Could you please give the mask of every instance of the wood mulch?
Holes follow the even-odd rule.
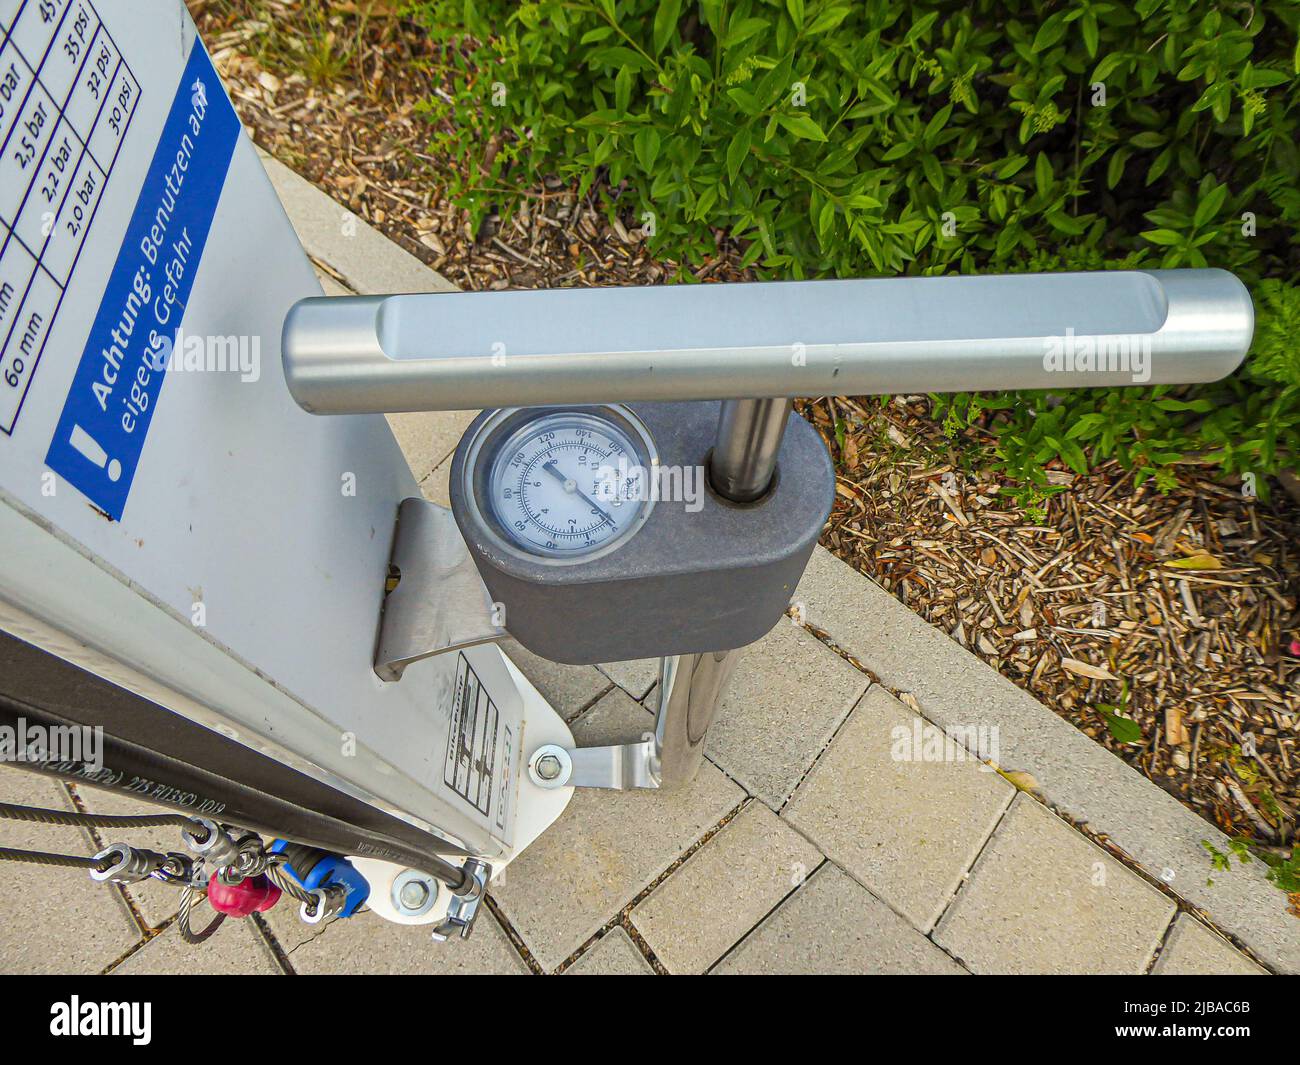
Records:
[[[837,497],[824,545],[1040,700],[1231,835],[1278,847],[1295,841],[1300,804],[1300,508],[1283,490],[1261,503],[1195,464],[1179,467],[1179,486],[1165,495],[1109,463],[1083,477],[1051,470],[1058,492],[1033,511],[1017,506],[1012,485],[992,467],[987,433],[973,429],[950,441],[933,419],[925,396],[888,398],[817,397],[798,404],[830,446],[838,471]],[[323,83],[294,72],[302,3],[283,0],[190,0],[190,6],[243,119],[258,143],[455,283],[469,290],[658,283],[676,272],[676,264],[652,259],[631,226],[608,222],[594,194],[580,200],[568,184],[548,179],[530,191],[518,213],[471,232],[466,215],[445,200],[439,176],[456,163],[426,153],[434,126],[417,105],[442,93],[439,56],[395,14],[398,3],[375,2],[365,23],[351,13],[366,4],[332,4],[341,68]],[[744,280],[735,251],[719,235],[719,252],[695,272],[703,280]]]

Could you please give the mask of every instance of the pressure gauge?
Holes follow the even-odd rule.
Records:
[[[613,551],[645,523],[654,504],[653,482],[658,460],[651,434],[633,412],[623,406],[584,406],[567,408],[514,408],[495,411],[478,427],[465,462],[466,495],[479,522],[499,544],[512,553],[559,564],[588,560]]]

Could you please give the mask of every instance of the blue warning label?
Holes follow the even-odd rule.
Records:
[[[196,40],[159,140],[49,449],[45,463],[115,521],[121,519],[164,381],[169,356],[176,339],[241,127],[204,49]]]

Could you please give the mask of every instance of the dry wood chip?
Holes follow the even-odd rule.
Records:
[[[1117,677],[1105,669],[1086,662],[1071,658],[1063,658],[1061,662],[1062,669],[1077,676],[1103,681],[1119,681]]]
[[[1165,735],[1166,743],[1174,747],[1180,746],[1189,742],[1189,734],[1184,723],[1184,718],[1182,712],[1178,707],[1170,705],[1165,708]]]

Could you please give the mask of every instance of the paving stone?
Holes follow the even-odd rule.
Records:
[[[592,946],[571,966],[565,970],[565,975],[654,975],[654,971],[622,927],[615,927]]]
[[[970,757],[878,685],[865,694],[782,814],[831,858],[925,933],[931,929],[1015,793],[1007,782]],[[910,757],[910,749],[920,729],[921,759]]]
[[[158,928],[179,911],[180,889],[151,879],[124,887],[148,926],[154,929]],[[172,809],[85,785],[75,786],[78,797],[91,813],[119,816],[138,816],[177,812]],[[125,842],[164,853],[176,851],[187,852],[178,827],[148,827],[144,828],[96,830],[106,844]]]
[[[1229,840],[1215,827],[983,662],[871,581],[818,546],[793,598],[802,604],[809,622],[854,656],[892,690],[911,693],[928,719],[948,728],[970,724],[972,708],[978,708],[981,720],[999,728],[999,762],[1004,769],[1028,771],[1037,779],[1041,795],[1055,809],[1108,838],[1141,866],[1166,882],[1275,971],[1300,974],[1300,924],[1277,905],[1278,889],[1267,880],[1262,862],[1234,866],[1230,876],[1213,871],[1203,840],[1226,852]]]
[[[1185,913],[1179,915],[1152,970],[1152,975],[1267,975],[1266,971],[1220,936]]]
[[[612,682],[593,666],[573,666],[556,663],[536,656],[512,639],[507,639],[499,646],[567,722],[571,720],[612,687]]]
[[[494,893],[510,923],[545,970],[552,971],[606,924],[683,852],[741,803],[745,793],[707,761],[691,785],[677,791],[621,792],[578,790],[561,818],[510,865]],[[611,690],[573,724],[574,737],[584,746],[636,741],[652,727],[653,716],[620,689]]]
[[[471,938],[441,943],[432,942],[430,926],[402,926],[384,920],[369,912],[330,923],[322,932],[289,952],[290,965],[300,974],[357,974],[526,975],[530,971],[490,911],[480,910]]]
[[[85,870],[45,867],[5,862],[0,867],[0,971],[11,975],[100,973],[143,937],[117,887],[94,883]],[[0,847],[89,856],[96,852],[88,836],[82,829],[0,820]],[[60,783],[25,770],[0,765],[0,802],[50,809],[73,810]]]
[[[422,481],[453,454],[465,430],[476,415],[475,411],[392,413],[386,418],[417,482]]]
[[[597,668],[622,688],[636,700],[643,700],[657,682],[659,676],[660,658],[609,663],[602,663]]]
[[[449,458],[442,462],[426,477],[420,481],[419,486],[425,499],[449,507],[450,503],[449,481],[451,462]]]
[[[829,861],[762,923],[713,970],[713,974],[900,975],[915,974],[958,975],[966,972],[957,963],[841,870]]]
[[[978,973],[1049,974],[1144,973],[1175,911],[1174,903],[1033,799],[1023,794],[1018,797],[935,932],[933,940]]]
[[[688,859],[631,912],[631,920],[664,967],[671,973],[704,973],[803,880],[824,859],[818,850],[787,826],[763,802],[752,802]]]
[[[328,917],[320,923],[313,925],[302,920],[300,916],[300,903],[285,894],[276,906],[261,915],[267,926],[272,937],[286,954],[290,954],[299,947],[312,940],[321,936],[328,927],[340,919],[336,917]]]
[[[710,730],[705,753],[749,791],[777,810],[784,804],[869,685],[869,679],[797,625],[783,621],[743,655]]]
[[[200,944],[189,944],[184,941],[175,925],[170,926],[111,971],[113,975],[185,976],[190,975],[282,975],[283,971],[260,931],[251,919],[228,919],[224,921],[211,938]],[[193,908],[191,927],[201,932],[215,916],[205,900]]]

